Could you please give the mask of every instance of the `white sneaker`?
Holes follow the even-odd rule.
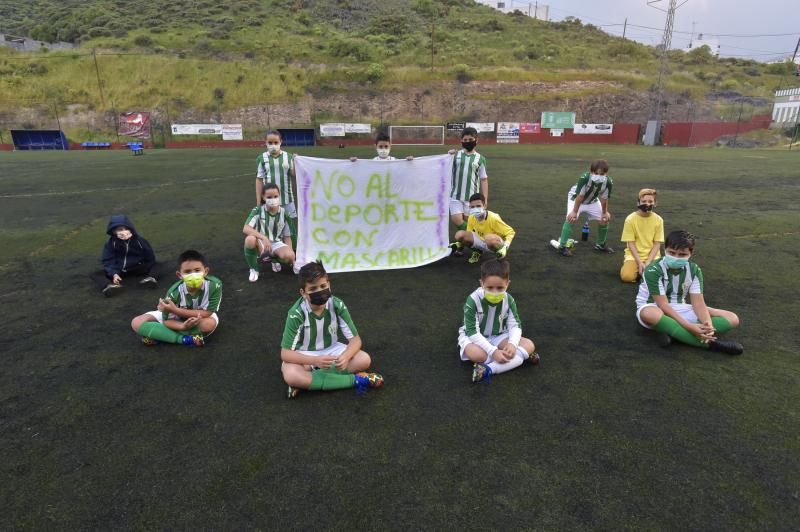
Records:
[[[282,266],[280,263],[276,262],[272,262],[271,264],[273,272],[277,273],[281,271],[282,270]]]
[[[299,265],[295,263],[292,268],[293,272],[295,275],[299,274],[300,268],[300,266]]]
[[[259,277],[259,273],[258,271],[254,269],[250,269],[249,277],[249,281],[251,282],[255,282],[257,281]]]

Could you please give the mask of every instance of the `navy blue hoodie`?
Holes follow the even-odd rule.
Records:
[[[144,267],[149,269],[155,262],[155,255],[148,241],[138,235],[135,228],[127,215],[111,215],[107,227],[107,233],[110,237],[103,248],[102,261],[104,269],[110,279],[114,274],[118,274]],[[118,239],[115,235],[113,229],[120,226],[124,226],[130,229],[133,235],[128,241]]]

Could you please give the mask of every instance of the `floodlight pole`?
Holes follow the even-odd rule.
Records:
[[[653,5],[661,2],[663,0],[647,0],[647,5],[654,8],[667,13],[667,16],[662,41],[662,46],[658,79],[656,85],[656,94],[654,99],[655,103],[654,108],[651,113],[654,120],[660,121],[664,96],[664,83],[667,72],[668,56],[668,52],[671,45],[673,30],[675,11],[689,1],[683,0],[679,5],[678,0],[669,0],[669,7],[665,9]]]
[[[101,81],[100,77],[99,68],[96,56],[96,49],[92,48],[92,54],[96,71],[97,82],[102,105],[104,109],[105,107],[104,98]]]

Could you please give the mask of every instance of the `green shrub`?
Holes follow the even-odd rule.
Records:
[[[383,79],[385,72],[384,66],[379,63],[373,63],[366,69],[366,79],[371,83],[377,83]]]
[[[153,42],[149,36],[144,35],[140,35],[135,38],[133,42],[136,46],[143,47],[148,47],[152,46]]]

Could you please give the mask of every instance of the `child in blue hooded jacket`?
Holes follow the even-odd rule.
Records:
[[[130,277],[140,278],[138,284],[144,287],[153,288],[157,287],[157,265],[155,255],[149,242],[138,234],[130,218],[126,215],[112,215],[107,225],[108,240],[105,244],[102,255],[103,271],[94,272],[91,276],[102,288],[103,294],[108,297],[118,294],[124,290],[123,279]]]

